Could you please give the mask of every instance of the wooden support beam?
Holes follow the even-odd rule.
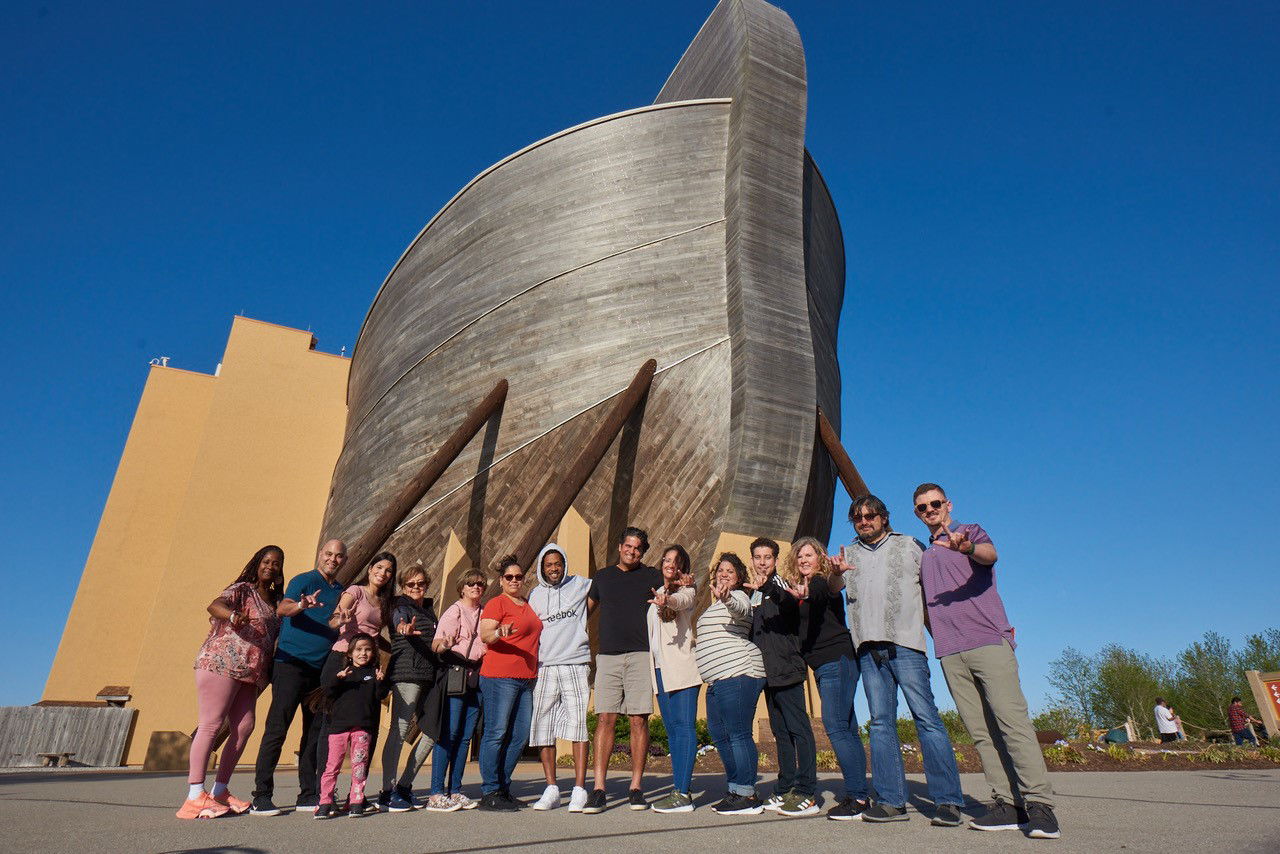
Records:
[[[548,541],[574,500],[604,456],[623,427],[644,400],[656,371],[656,360],[650,359],[644,363],[631,383],[618,399],[613,408],[557,484],[529,531],[514,552],[523,567],[533,576],[531,564],[538,552]]]
[[[501,407],[507,397],[508,381],[502,378],[492,390],[471,412],[463,423],[452,433],[415,476],[408,482],[363,535],[348,547],[347,560],[338,574],[337,580],[344,585],[351,584],[364,569],[367,563],[383,546],[391,535],[484,425]]]
[[[835,464],[839,476],[850,497],[854,499],[871,493],[869,489],[844,448],[834,428],[819,406],[817,412],[818,434]]]

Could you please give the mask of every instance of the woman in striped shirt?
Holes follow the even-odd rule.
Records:
[[[759,648],[750,641],[751,615],[750,600],[742,588],[748,577],[746,567],[737,555],[728,552],[721,554],[713,571],[711,590],[712,603],[698,620],[696,634],[698,639],[695,649],[699,674],[708,685],[707,696],[708,725],[714,743],[726,770],[728,795],[712,809],[725,815],[755,815],[763,812],[763,802],[756,796],[755,785],[758,768],[758,753],[752,734],[752,718],[765,682],[765,670]]]

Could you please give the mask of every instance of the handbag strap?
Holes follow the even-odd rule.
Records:
[[[478,627],[481,617],[480,608],[477,608],[477,616],[473,632],[473,636],[468,644],[467,651],[465,655],[466,663],[470,665],[470,653],[474,645],[475,640],[478,635]]]

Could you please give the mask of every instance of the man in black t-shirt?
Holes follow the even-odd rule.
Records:
[[[653,592],[664,584],[661,571],[640,562],[649,545],[647,532],[635,527],[626,527],[618,543],[619,562],[595,573],[588,595],[588,614],[599,613],[599,642],[596,665],[594,706],[598,717],[595,738],[594,789],[583,811],[587,813],[603,813],[606,803],[605,789],[609,758],[614,746],[614,727],[618,713],[630,717],[632,777],[628,804],[632,810],[648,809],[641,787],[649,745],[648,718],[654,711],[646,614]]]

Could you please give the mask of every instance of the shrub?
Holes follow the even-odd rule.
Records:
[[[1257,753],[1263,758],[1275,762],[1280,762],[1280,748],[1269,744],[1259,747]]]
[[[940,711],[940,716],[945,727],[952,744],[973,744],[973,740],[968,731],[958,710],[950,709]]]
[[[834,751],[830,750],[818,750],[816,754],[817,764],[818,769],[824,771],[833,771],[840,770],[837,757]]]
[[[706,719],[696,719],[695,724],[695,729],[698,747],[702,747],[714,744],[709,732],[708,724]]]
[[[1077,750],[1069,744],[1045,746],[1042,750],[1046,762],[1056,764],[1085,764],[1085,757]]]

